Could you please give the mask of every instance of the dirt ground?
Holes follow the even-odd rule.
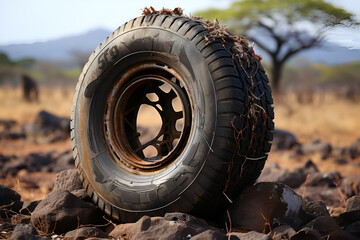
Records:
[[[330,143],[331,145],[341,147],[348,146],[360,138],[360,102],[354,102],[343,99],[339,99],[334,96],[329,96],[319,101],[315,101],[311,103],[303,104],[298,103],[290,94],[275,98],[275,124],[276,128],[283,129],[291,132],[297,136],[300,143],[307,143],[314,139],[319,139]],[[37,113],[42,110],[48,111],[56,115],[64,117],[70,117],[72,102],[74,92],[74,88],[70,87],[56,88],[40,88],[40,97],[38,102],[27,102],[22,99],[22,93],[20,88],[0,87],[0,119],[9,120],[15,120],[20,124],[33,121]],[[8,141],[0,140],[0,154],[23,156],[33,152],[46,152],[55,151],[60,152],[72,149],[70,139],[67,140],[48,144],[37,144],[19,140]],[[28,188],[22,184],[19,178],[10,177],[6,179],[0,179],[0,183],[14,188],[14,190],[19,191],[25,200],[31,200],[40,199],[46,195],[49,189],[35,189]],[[271,152],[267,164],[277,163],[281,168],[285,168],[291,170],[304,164],[308,157],[300,157],[294,158],[287,152]],[[360,174],[360,167],[355,167],[352,165],[341,165],[325,160],[321,160],[320,156],[310,156],[322,172],[327,172],[337,170],[343,175]],[[46,175],[38,176],[39,181],[52,181],[56,178],[54,172]],[[153,124],[148,120],[152,118],[150,112],[143,114],[144,120],[148,126]],[[360,162],[357,158],[355,161]]]

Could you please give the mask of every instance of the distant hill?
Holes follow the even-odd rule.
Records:
[[[324,64],[333,65],[345,63],[352,61],[360,61],[360,49],[351,49],[329,42],[325,42],[322,47],[317,47],[305,50],[296,55],[290,59],[290,64],[295,63],[296,64],[299,59],[307,61],[311,63],[320,63]],[[255,52],[263,56],[265,62],[269,59],[266,53],[261,49],[255,46]]]
[[[54,60],[65,61],[74,58],[74,52],[86,53],[90,54],[111,32],[110,30],[102,29],[96,29],[80,35],[66,37],[46,42],[41,42],[30,44],[0,45],[0,52],[4,52],[13,60],[17,60],[28,57],[40,60]],[[360,59],[360,49],[351,49],[337,45],[332,43],[326,42],[323,47],[306,50],[297,55],[292,60],[301,58],[313,63],[335,64],[339,64]],[[257,53],[264,56],[264,61],[268,60],[266,54],[260,49],[255,49]]]
[[[73,58],[74,51],[79,52],[87,52],[90,54],[111,32],[111,31],[103,29],[96,29],[86,33],[75,36],[71,36],[62,38],[55,40],[44,42],[39,42],[31,44],[18,44],[2,46],[0,44],[0,52],[4,52],[8,55],[10,59],[14,60],[18,60],[22,58],[33,58],[39,60],[61,60],[59,61],[68,60]]]

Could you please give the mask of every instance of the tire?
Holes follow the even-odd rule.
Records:
[[[259,62],[253,58],[251,49],[245,49],[250,57],[243,63],[234,60],[231,50],[234,43],[223,44],[218,39],[208,43],[203,36],[210,34],[200,22],[184,17],[161,14],[137,17],[116,30],[100,44],[90,57],[81,74],[76,89],[71,118],[71,135],[74,158],[84,186],[88,194],[99,207],[108,215],[121,222],[134,222],[144,215],[159,216],[167,212],[185,212],[201,217],[213,216],[215,211],[220,212],[246,187],[254,183],[263,169],[272,142],[273,119],[272,96],[264,70]],[[154,139],[147,142],[141,139],[144,130],[138,126],[140,108],[145,105],[155,110],[161,119],[162,125]],[[176,98],[180,104],[180,111],[176,109],[173,103]],[[150,146],[155,155],[145,153],[145,149]],[[148,97],[155,93],[155,100]],[[248,76],[252,71],[254,76]]]

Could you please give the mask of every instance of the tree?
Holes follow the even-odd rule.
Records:
[[[233,32],[240,32],[244,33],[270,56],[272,64],[271,69],[271,83],[274,91],[278,91],[283,67],[286,61],[301,51],[320,45],[324,38],[327,31],[334,27],[347,27],[359,25],[355,19],[355,15],[322,0],[241,0],[233,3],[227,10],[210,9],[195,14],[209,19],[218,18],[225,21]]]

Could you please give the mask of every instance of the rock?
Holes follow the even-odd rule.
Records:
[[[0,119],[0,126],[2,126],[4,130],[9,130],[15,126],[16,124],[17,126],[17,122],[14,120],[10,120]]]
[[[232,237],[234,236],[238,237],[239,240],[270,240],[272,239],[269,235],[253,231],[251,231],[247,233],[233,232],[232,232],[227,235]],[[233,239],[231,238],[230,238],[231,240]]]
[[[321,239],[321,235],[317,230],[307,227],[305,227],[300,230],[294,235],[289,239],[292,240],[317,240]]]
[[[3,165],[2,170],[3,173],[6,173],[1,175],[6,176],[5,174],[13,175],[11,176],[13,176],[17,174],[17,172],[21,170],[26,168],[26,165],[23,159],[15,159],[17,160],[7,162]]]
[[[295,135],[287,131],[279,129],[275,129],[273,132],[272,150],[276,151],[277,150],[288,150],[292,148],[296,145],[299,144]]]
[[[220,232],[212,230],[211,231],[210,229],[203,232],[192,237],[191,236],[191,240],[227,240],[228,238],[225,233]]]
[[[344,230],[352,235],[357,237],[360,238],[360,221],[356,221],[358,222],[355,222],[346,226]]]
[[[344,211],[348,212],[358,210],[360,210],[360,196],[354,196],[350,198],[346,201],[346,210]]]
[[[62,189],[70,191],[76,190],[83,189],[83,186],[78,173],[76,169],[67,169],[69,170],[64,170],[56,174],[56,178],[53,191],[54,190]]]
[[[117,239],[121,237],[131,239],[161,239],[165,240],[180,239],[188,239],[211,228],[203,220],[199,219],[187,214],[179,213],[171,213],[164,216],[166,217],[151,217],[145,216],[143,217],[135,223],[129,224],[121,224],[116,227],[109,235]]]
[[[49,239],[47,238],[43,238],[39,236],[37,236],[38,232],[37,231],[34,227],[29,224],[18,224],[14,229],[10,238],[8,239],[13,240],[32,240]]]
[[[326,186],[309,186],[303,185],[295,191],[302,196],[305,200],[306,202],[313,201],[317,201],[321,200],[325,202],[326,205],[330,206],[339,206],[342,202],[342,196],[340,192],[339,192],[337,188],[330,188]]]
[[[11,223],[15,225],[20,224],[29,224],[30,222],[31,217],[29,215],[17,214],[15,215],[13,215],[11,219]]]
[[[14,234],[12,234],[10,238],[7,240],[36,240],[49,239],[47,238],[43,238],[39,236],[30,234],[18,233]]]
[[[53,167],[54,163],[53,159],[51,157],[51,153],[31,153],[26,156],[22,157],[19,158],[14,161],[6,162],[8,163],[4,164],[3,171],[4,171],[12,175],[16,175],[20,170],[25,169],[29,172],[36,172],[38,171],[49,172],[53,171]]]
[[[295,229],[299,228],[303,224],[308,221],[309,216],[305,212],[303,208],[302,198],[290,188],[283,184],[277,183],[261,182],[263,183],[258,183],[244,191],[236,201],[228,209],[233,227],[249,228],[258,232],[262,232],[266,233],[270,231],[269,227],[274,228],[280,225],[289,225]]]
[[[39,203],[42,201],[39,200],[37,201],[27,201],[23,202],[22,208],[21,208],[19,212],[20,214],[31,215],[31,214]]]
[[[343,178],[340,184],[340,188],[343,193],[349,198],[355,195],[358,190],[360,190],[360,176],[352,175],[350,175]]]
[[[293,171],[298,172],[305,175],[306,177],[309,174],[313,174],[319,172],[318,168],[317,167],[313,162],[311,159],[308,159],[304,165],[304,166],[300,168],[297,168]]]
[[[54,162],[52,158],[50,153],[31,153],[26,156],[25,156],[23,160],[26,164],[26,167],[27,171],[32,172],[41,171],[45,172],[49,172],[53,171],[53,166],[52,166]]]
[[[29,186],[31,185],[32,188],[40,188],[45,190],[50,191],[53,189],[56,176],[54,173],[50,172],[28,172],[27,170],[23,169],[17,173],[16,177],[22,182]]]
[[[24,133],[21,131],[7,131],[3,132],[0,132],[0,140],[11,140],[22,139],[26,137]]]
[[[310,213],[315,215],[316,216],[330,216],[330,214],[328,212],[325,202],[321,200],[317,201],[311,201],[307,203],[306,203],[305,207],[305,211],[309,212]]]
[[[101,230],[95,227],[81,227],[83,228],[76,229],[66,233],[65,236],[65,238],[69,239],[78,240],[87,239],[91,237],[102,238],[109,238],[108,234],[107,234]]]
[[[100,225],[104,223],[103,215],[94,205],[77,198],[75,195],[71,194],[68,190],[59,189],[52,192],[40,202],[31,215],[31,223],[38,229],[46,233],[54,232],[58,234],[65,233],[76,228],[80,225],[85,225],[89,224]]]
[[[283,226],[276,227],[276,228],[272,230],[273,234],[273,239],[276,240],[290,239],[296,233],[294,229],[290,226],[286,225],[281,225]]]
[[[291,172],[287,171],[289,170],[272,168],[264,172],[261,175],[257,181],[260,182],[278,182],[287,185],[292,188],[296,188],[300,186],[306,179],[306,175],[303,174],[299,172]]]
[[[334,188],[338,185],[340,185],[340,180],[341,182],[342,177],[339,172],[335,171],[334,172],[324,173],[315,173],[310,175],[308,180],[307,182],[307,186],[325,186],[329,187]]]
[[[20,210],[22,203],[20,200],[21,196],[15,191],[5,186],[1,185],[0,186],[0,218],[6,219],[11,218],[12,215]]]
[[[300,151],[303,154],[320,154],[322,159],[325,159],[329,157],[332,151],[332,147],[329,143],[320,141],[316,139],[311,142],[312,143],[306,144],[301,146]]]
[[[54,156],[56,164],[55,164],[54,168],[54,172],[57,172],[69,169],[71,169],[75,168],[75,162],[74,160],[72,151],[65,151],[56,156]]]
[[[349,163],[346,159],[342,158],[337,158],[335,160],[334,158],[334,162],[337,164],[342,165],[347,165]]]
[[[13,120],[1,120],[0,118],[0,140],[13,140],[25,137],[23,133],[19,131],[14,130],[13,128],[17,125],[17,122]]]
[[[345,227],[353,223],[360,221],[360,210],[357,210],[353,211],[341,213],[339,216],[338,215],[335,219],[338,225]]]
[[[346,196],[350,198],[358,193],[360,193],[360,175],[349,175],[351,176],[346,176],[346,178],[343,178],[340,185],[340,188],[343,193],[347,195]]]
[[[31,124],[23,124],[23,131],[26,137],[36,142],[47,143],[63,140],[67,139],[70,135],[70,119],[56,116],[50,113],[45,111],[40,111],[37,115],[33,123]]]
[[[32,225],[28,224],[20,224],[16,225],[16,226],[13,231],[13,234],[19,233],[26,234],[37,235],[38,233],[37,231]]]
[[[305,225],[305,227],[309,227],[310,228],[315,229],[323,236],[331,233],[340,230],[340,228],[337,224],[334,219],[329,216],[321,216],[314,219]]]
[[[354,159],[358,157],[360,157],[360,139],[359,139],[349,147],[349,153],[351,158]]]
[[[359,239],[355,237],[349,233],[343,230],[338,230],[333,232],[332,232],[325,236],[322,237],[326,237],[324,238],[331,240],[335,239],[333,240],[339,240],[337,239],[341,240],[343,239],[346,240],[357,240]]]
[[[91,203],[93,202],[89,195],[88,196],[85,189],[79,189],[71,191],[72,195],[73,194],[80,199],[86,202],[90,202]]]
[[[21,197],[17,192],[5,186],[1,185],[0,186],[0,206],[4,206],[12,204],[16,201],[19,201]]]

